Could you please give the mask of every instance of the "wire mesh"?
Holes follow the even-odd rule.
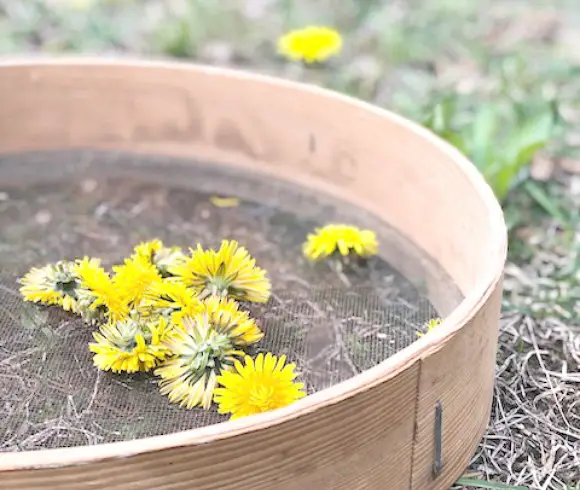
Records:
[[[101,257],[106,265],[117,263],[140,241],[157,237],[172,245],[216,245],[223,237],[239,240],[268,272],[274,289],[271,300],[265,305],[247,305],[266,335],[254,350],[284,354],[297,365],[309,393],[329,387],[375,365],[414,342],[426,321],[438,314],[427,298],[380,257],[344,268],[331,261],[313,266],[301,256],[301,245],[308,231],[333,220],[373,227],[380,237],[393,232],[360,211],[278,181],[233,173],[223,168],[149,157],[85,151],[0,156],[0,422],[0,451],[15,451],[74,446],[134,439],[219,423],[226,419],[213,410],[186,410],[170,404],[159,392],[155,379],[149,375],[117,375],[97,371],[88,348],[93,329],[74,316],[54,308],[45,308],[21,301],[16,279],[32,266],[89,255]],[[220,208],[212,205],[212,194],[240,196],[241,200],[234,208]]]

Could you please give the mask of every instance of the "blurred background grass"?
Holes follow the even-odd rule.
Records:
[[[574,0],[316,0],[0,0],[0,55],[34,53],[95,53],[101,56],[132,54],[158,58],[171,57],[223,66],[232,66],[322,85],[369,101],[419,121],[465,152],[483,172],[503,204],[510,231],[510,262],[506,270],[504,316],[514,313],[531,320],[541,336],[547,319],[556,319],[565,325],[565,337],[580,350],[580,59],[580,1]],[[313,68],[281,59],[276,52],[276,40],[283,32],[312,24],[329,25],[344,35],[344,51],[323,66]],[[491,465],[476,459],[472,468],[482,477],[531,484],[531,488],[563,488],[564,470],[538,477],[531,469],[516,478],[510,458]],[[552,338],[554,359],[574,369],[566,339]],[[529,354],[526,337],[522,334],[521,358]]]

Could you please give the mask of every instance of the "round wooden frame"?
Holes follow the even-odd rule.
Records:
[[[261,172],[340,197],[374,213],[421,247],[443,267],[465,297],[439,328],[372,369],[304,399],[284,409],[208,427],[132,441],[92,446],[14,453],[0,453],[0,488],[13,489],[153,488],[160,489],[378,489],[446,489],[464,471],[486,427],[491,405],[502,277],[506,254],[506,231],[500,206],[478,172],[460,153],[424,129],[396,115],[324,89],[229,70],[175,63],[75,58],[50,60],[11,60],[0,62],[0,153],[61,148],[119,149],[175,156],[189,156],[208,162],[222,162],[255,172]],[[435,305],[450,310],[443,294]]]

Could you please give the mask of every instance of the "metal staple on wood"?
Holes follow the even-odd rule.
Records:
[[[435,410],[435,428],[434,432],[435,440],[435,451],[433,467],[433,473],[434,477],[439,476],[443,469],[442,448],[442,440],[443,418],[443,411],[442,402],[438,400]]]

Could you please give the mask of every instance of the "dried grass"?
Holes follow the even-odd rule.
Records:
[[[490,425],[470,468],[486,479],[499,481],[514,485],[526,485],[534,489],[561,489],[578,482],[580,463],[580,374],[578,370],[580,358],[580,327],[567,326],[557,319],[539,320],[516,314],[507,314],[502,320],[494,403]]]

